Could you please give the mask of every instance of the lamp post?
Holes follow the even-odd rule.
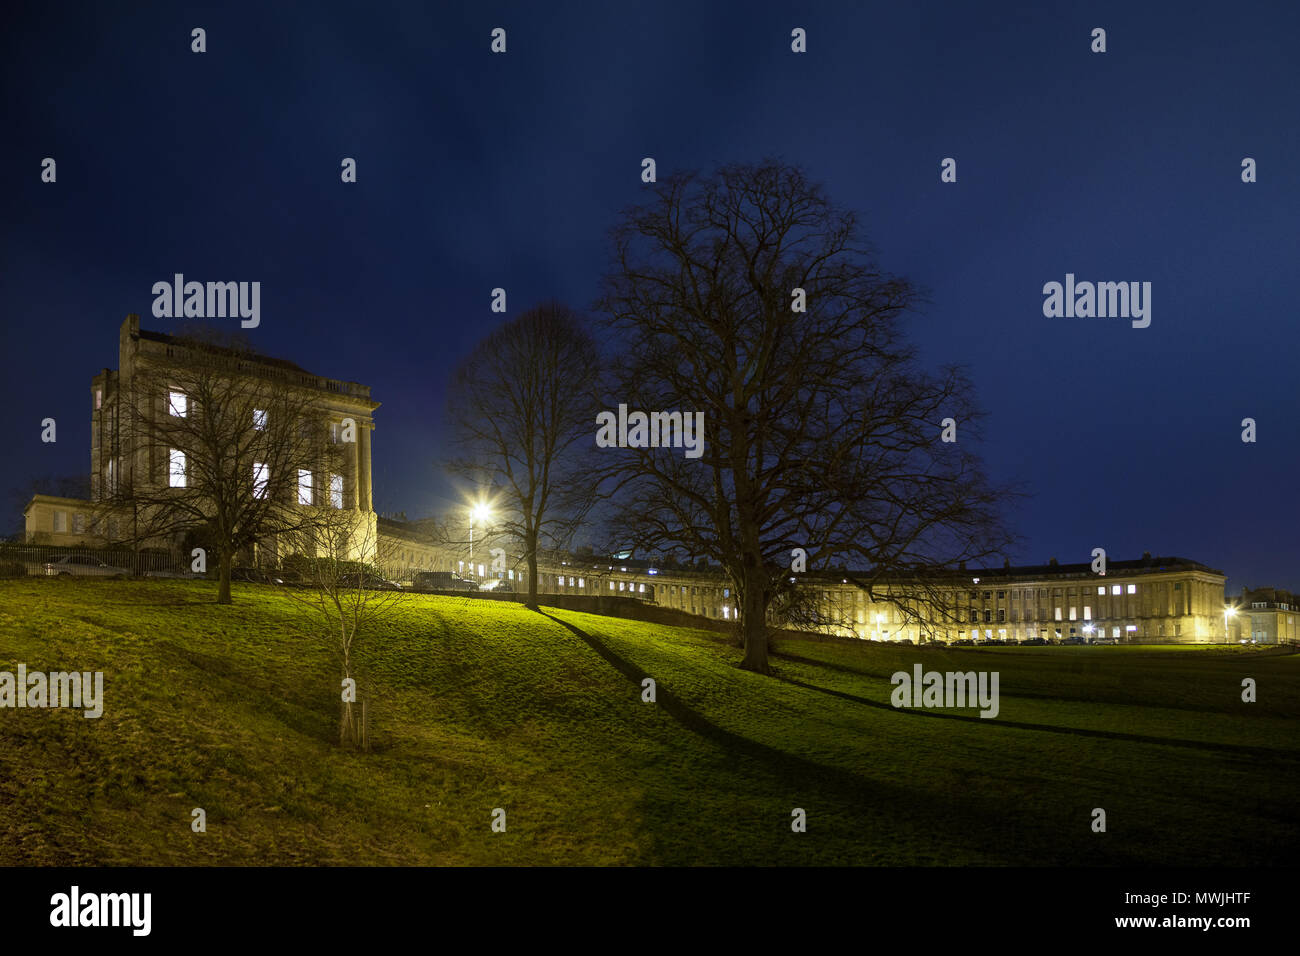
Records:
[[[482,522],[486,522],[490,514],[488,506],[482,502],[470,508],[469,537],[469,559],[470,567],[469,572],[472,577],[477,578],[473,561],[473,533],[474,521],[476,517]]]
[[[1236,610],[1234,606],[1226,605],[1224,609],[1225,637],[1225,644],[1230,643],[1230,637],[1228,629],[1229,625],[1229,618],[1235,616]]]

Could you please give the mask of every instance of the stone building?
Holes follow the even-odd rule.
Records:
[[[102,370],[90,382],[90,500],[35,495],[25,508],[25,537],[29,543],[59,545],[101,545],[130,540],[146,546],[176,547],[177,541],[144,539],[137,532],[140,518],[119,507],[107,506],[123,483],[152,490],[170,478],[167,450],[137,437],[127,423],[149,414],[151,407],[184,411],[188,398],[182,390],[154,396],[157,381],[165,381],[167,367],[185,367],[187,343],[171,335],[141,329],[138,315],[129,314],[119,329],[119,368]],[[357,539],[376,543],[378,537],[371,477],[371,433],[378,402],[371,400],[369,386],[313,375],[290,361],[251,354],[230,352],[231,378],[309,395],[309,409],[338,453],[329,460],[341,462],[336,472],[316,474],[310,469],[299,470],[300,504],[342,508],[359,512]],[[250,472],[250,487],[257,478]]]

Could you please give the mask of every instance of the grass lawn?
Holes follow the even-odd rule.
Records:
[[[375,749],[362,755],[336,747],[339,681],[330,650],[275,588],[237,584],[233,607],[214,605],[215,585],[206,582],[0,580],[0,669],[104,671],[105,701],[99,720],[69,710],[0,709],[0,864],[605,864],[1294,864],[1300,791],[1300,657],[1252,648],[1040,647],[927,649],[811,639],[781,639],[773,679],[738,670],[740,652],[712,632],[474,599],[412,595],[362,641],[362,692],[370,695]],[[976,710],[902,711],[890,707],[890,674],[919,662],[931,670],[998,670],[1001,700],[997,719],[978,719]],[[1258,682],[1258,703],[1240,702],[1244,677]],[[640,680],[655,679],[659,701],[642,703]],[[207,833],[191,832],[191,809],[207,811]],[[791,809],[807,811],[807,833],[791,832]],[[1096,807],[1107,813],[1107,833],[1089,828]],[[490,830],[496,807],[506,809],[506,833]]]

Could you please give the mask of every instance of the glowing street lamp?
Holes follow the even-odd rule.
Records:
[[[1229,626],[1229,618],[1236,615],[1236,607],[1229,605],[1225,605],[1224,610],[1225,634],[1225,644],[1230,643]]]

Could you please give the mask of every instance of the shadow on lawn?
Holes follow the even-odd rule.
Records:
[[[887,808],[896,819],[919,832],[931,833],[936,839],[935,847],[915,846],[919,857],[945,852],[945,847],[960,845],[973,856],[983,856],[990,865],[1002,862],[1081,862],[1077,850],[1067,844],[1029,848],[1025,832],[1017,827],[1016,816],[989,799],[978,806],[968,795],[961,799],[961,825],[953,825],[954,800],[942,798],[942,789],[919,789],[879,780],[869,780],[851,771],[794,754],[738,734],[713,723],[657,682],[655,703],[682,726],[731,753],[753,759],[779,779],[789,793],[809,793],[809,787],[824,787],[839,801],[849,819],[862,816],[863,808]],[[652,676],[579,627],[538,609],[537,613],[563,626],[624,677],[640,688],[642,679]],[[1131,862],[1124,850],[1085,854],[1091,863]],[[867,841],[873,831],[869,821],[861,833]],[[1007,846],[1019,847],[1021,851],[1008,858]],[[869,854],[871,847],[864,842],[862,851]]]

